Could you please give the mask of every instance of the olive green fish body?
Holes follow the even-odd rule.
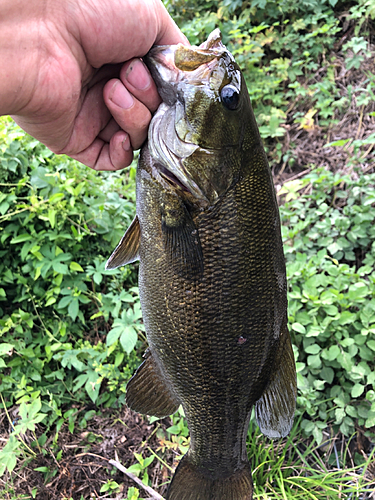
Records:
[[[140,258],[139,286],[144,322],[149,343],[146,359],[128,385],[127,404],[139,412],[163,416],[172,413],[182,404],[188,423],[191,439],[189,451],[178,467],[168,492],[167,500],[250,500],[252,496],[252,481],[246,450],[246,435],[252,407],[256,404],[256,416],[263,432],[272,437],[284,436],[289,432],[293,419],[295,400],[295,370],[287,324],[286,279],[278,209],[271,176],[242,76],[230,78],[224,69],[233,61],[217,38],[211,36],[199,53],[198,68],[212,65],[207,102],[205,95],[177,83],[185,115],[172,99],[157,117],[147,145],[142,149],[137,172],[137,217],[109,261],[109,267]],[[217,81],[224,101],[226,84],[241,89],[240,104],[229,100],[228,108],[221,114],[221,102],[210,94]],[[175,63],[191,72],[195,70],[194,55],[184,64],[185,52],[175,54]],[[212,77],[219,57],[221,75]],[[163,129],[168,145],[164,146]],[[233,98],[231,86],[228,93]]]

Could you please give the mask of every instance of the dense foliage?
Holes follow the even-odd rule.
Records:
[[[135,347],[139,337],[144,340],[135,269],[128,267],[118,272],[104,271],[105,262],[134,215],[134,168],[129,172],[110,176],[100,175],[66,158],[57,158],[43,146],[29,137],[12,124],[2,122],[3,148],[1,152],[0,181],[1,185],[0,204],[0,368],[2,372],[0,391],[8,406],[20,404],[20,414],[29,415],[26,423],[22,420],[16,427],[16,433],[22,432],[41,419],[33,420],[29,412],[36,407],[50,427],[56,421],[58,429],[65,418],[69,420],[71,430],[80,411],[84,410],[88,395],[92,402],[109,406],[124,400],[125,384],[138,362]],[[82,402],[85,406],[77,405],[80,409],[72,409],[72,404]],[[104,380],[107,389],[99,393]],[[14,440],[12,449],[18,444]]]
[[[352,434],[356,423],[369,429],[375,426],[375,303],[375,174],[354,179],[347,175],[318,170],[306,176],[298,183],[310,192],[281,207],[289,289],[289,320],[296,347],[299,395],[298,400],[300,410],[311,417],[302,421],[302,427],[307,435],[312,432],[319,443],[322,439],[322,429],[326,429],[328,423],[348,436]]]

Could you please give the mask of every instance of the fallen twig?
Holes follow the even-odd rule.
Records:
[[[130,472],[116,460],[109,460],[109,464],[113,465],[130,478],[142,488],[150,495],[151,495],[151,499],[162,500],[166,500],[154,490],[150,487],[146,485],[136,476]]]

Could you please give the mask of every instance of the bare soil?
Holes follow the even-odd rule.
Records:
[[[134,453],[138,453],[145,457],[152,455],[150,449],[156,453],[170,466],[175,468],[177,454],[172,450],[165,448],[165,429],[171,425],[169,417],[151,424],[140,415],[125,407],[120,410],[107,410],[95,415],[89,420],[86,428],[82,429],[76,428],[72,434],[66,424],[60,429],[56,443],[52,443],[56,437],[52,434],[43,448],[49,453],[40,453],[31,461],[25,461],[22,467],[17,467],[17,474],[2,478],[2,483],[13,484],[14,495],[24,495],[31,500],[33,488],[38,487],[38,500],[69,500],[117,498],[124,498],[129,487],[138,485],[108,462],[114,459],[126,468],[135,463]],[[168,469],[161,466],[161,462],[155,458],[153,462],[147,469],[152,488],[162,495],[165,493],[169,479]],[[120,486],[120,493],[100,493],[100,489],[109,480],[116,481]],[[2,444],[8,439],[10,426],[7,418],[3,415],[0,426],[0,437]],[[0,496],[2,500],[15,497],[5,493],[4,498]],[[40,425],[37,434],[42,434],[44,427]],[[30,436],[24,435],[23,439],[27,442]],[[43,467],[47,472],[34,470]],[[144,499],[144,491],[140,494]],[[2,487],[0,482],[0,495]],[[57,458],[59,451],[61,456]]]

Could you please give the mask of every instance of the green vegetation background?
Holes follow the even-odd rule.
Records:
[[[65,157],[57,157],[14,125],[10,119],[1,118],[0,128],[0,408],[5,408],[14,429],[0,454],[0,475],[14,471],[17,462],[41,452],[50,433],[58,433],[64,422],[68,422],[70,431],[84,426],[99,408],[124,406],[125,384],[140,361],[146,343],[137,289],[137,264],[114,271],[104,271],[105,262],[132,220],[135,208],[135,165],[123,172],[97,173]],[[287,200],[281,209],[289,285],[289,321],[296,355],[298,375],[298,431],[301,437],[314,438],[316,445],[338,432],[350,439],[359,426],[371,440],[375,426],[375,174],[361,174],[361,147],[375,144],[375,133],[357,144],[346,169],[336,172],[308,165],[310,173],[282,188]],[[374,100],[375,76],[370,72],[364,88],[348,88],[344,96],[334,77],[335,56],[333,51],[347,21],[353,28],[339,49],[347,71],[358,68],[371,55],[370,29],[375,17],[374,1],[295,0],[220,0],[165,1],[174,18],[193,44],[201,43],[215,27],[220,26],[224,40],[244,71],[257,120],[272,164],[292,168],[296,162],[292,144],[285,149],[285,124],[287,119],[306,127],[307,109],[319,117],[319,127],[328,130],[345,112],[351,101],[350,93],[357,92],[357,104],[365,109]],[[363,455],[354,456],[354,465],[364,465]],[[22,437],[27,431],[35,437],[27,444]],[[330,145],[339,148],[345,145],[345,140]],[[296,101],[300,104],[291,112],[290,105]],[[17,417],[12,417],[13,408],[18,408]],[[321,77],[312,79],[322,68]]]

